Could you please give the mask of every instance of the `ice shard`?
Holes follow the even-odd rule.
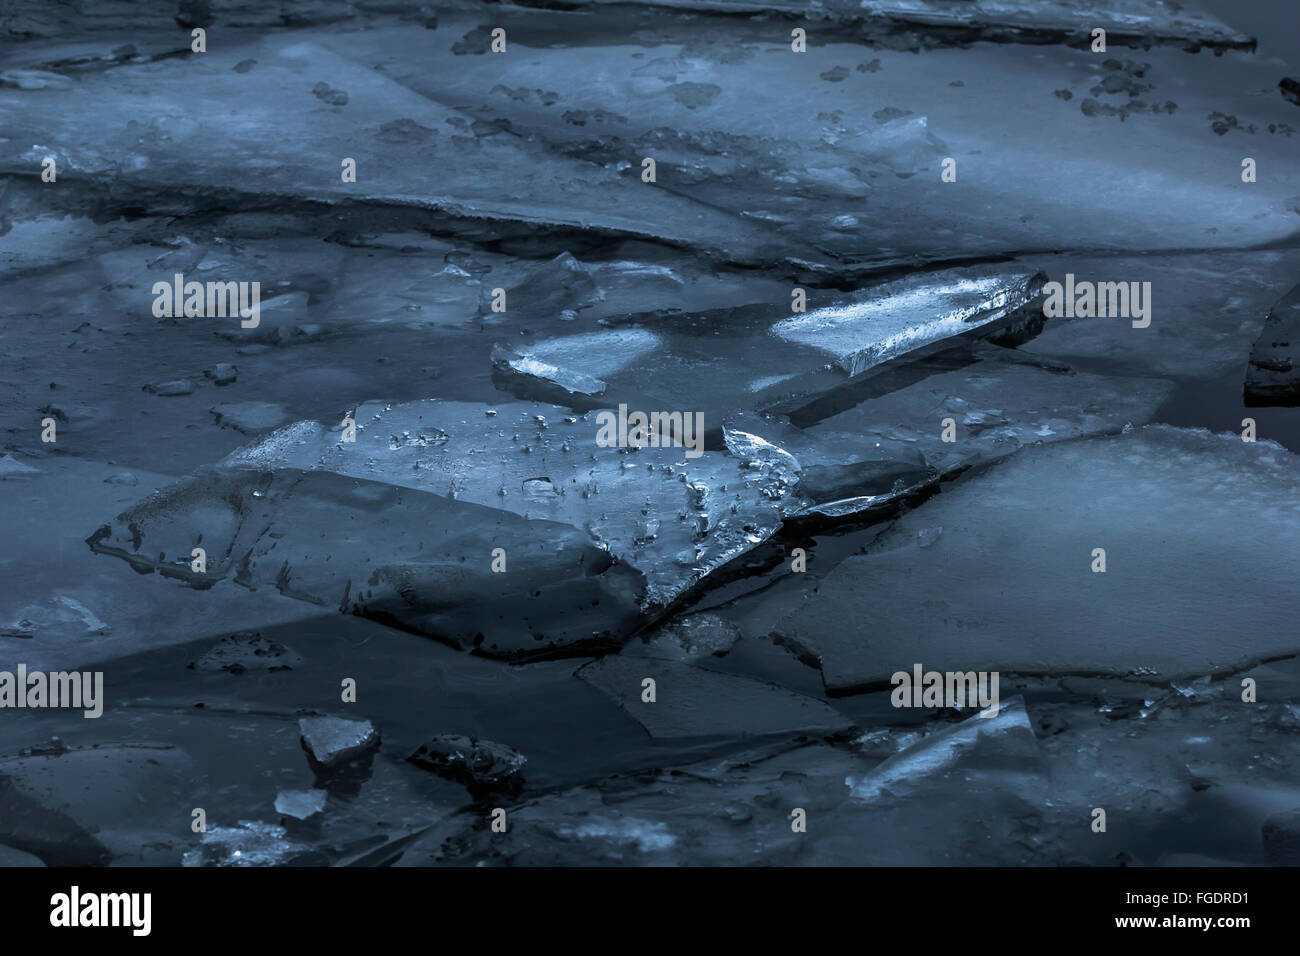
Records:
[[[499,348],[494,357],[503,385],[522,397],[552,400],[581,410],[620,402],[637,409],[685,409],[702,412],[711,430],[717,430],[724,415],[747,409],[806,410],[832,394],[853,387],[892,362],[915,359],[979,339],[1008,344],[1024,342],[1039,332],[1044,320],[1035,303],[1044,279],[1038,274],[966,269],[913,275],[847,296],[811,295],[809,311],[791,314],[791,303],[746,306],[695,313],[636,315],[603,321],[604,328]]]
[[[891,797],[906,797],[909,790],[942,781],[950,775],[960,776],[964,786],[970,786],[972,775],[1001,771],[1041,773],[1043,764],[1033,729],[1029,722],[1023,699],[1018,697],[1004,702],[995,716],[971,715],[955,726],[933,733],[885,761],[864,777],[847,777],[845,783],[854,799],[868,802]]]

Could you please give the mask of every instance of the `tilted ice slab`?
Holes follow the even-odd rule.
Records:
[[[1104,0],[1098,4],[1084,0],[938,0],[826,0],[811,7],[803,0],[636,0],[644,5],[739,14],[774,12],[816,20],[827,19],[851,23],[886,21],[913,27],[980,31],[988,39],[1086,37],[1094,26],[1105,28],[1110,35],[1152,42],[1178,43],[1197,47],[1254,49],[1255,41],[1209,14],[1156,0]],[[585,0],[586,4],[626,3],[626,0]]]
[[[780,340],[806,345],[824,353],[850,378],[884,363],[941,340],[952,338],[1000,319],[1032,299],[1039,289],[1038,279],[1031,275],[966,277],[955,275],[948,277],[929,276],[919,285],[906,282],[863,299],[812,310],[777,322],[770,331]]]
[[[117,68],[82,77],[72,90],[0,88],[0,115],[5,116],[6,140],[0,143],[0,171],[36,176],[46,156],[56,159],[59,181],[102,177],[124,201],[135,193],[152,207],[249,194],[266,199],[420,208],[454,219],[506,221],[677,241],[724,257],[763,262],[791,254],[796,246],[757,224],[641,183],[638,169],[623,173],[588,162],[552,155],[499,128],[474,128],[461,112],[422,97],[378,72],[298,37],[269,34],[259,43],[213,44],[205,54]],[[348,98],[340,106],[324,101],[312,92],[323,81]],[[356,182],[342,181],[343,159],[356,160]],[[232,67],[249,58],[257,62],[251,70],[236,72]],[[282,276],[248,277],[268,285]],[[803,258],[820,258],[805,249]]]
[[[826,686],[834,692],[888,686],[891,675],[920,663],[926,670],[1135,675],[1159,681],[1237,669],[1255,661],[1294,653],[1300,645],[1295,626],[1292,575],[1300,554],[1300,460],[1274,443],[1244,443],[1238,435],[1149,426],[1126,435],[1028,448],[984,473],[963,480],[902,518],[863,555],[849,558],[831,572],[804,606],[775,625],[773,630],[820,659]],[[1105,573],[1094,572],[1095,548],[1105,550]]]
[[[637,624],[643,578],[593,545],[587,535],[566,524],[522,518],[509,512],[395,485],[332,473],[288,467],[265,470],[253,467],[209,469],[154,493],[96,532],[88,541],[93,551],[122,558],[140,573],[156,572],[202,589],[227,579],[249,588],[277,588],[283,595],[434,636],[454,646],[500,657],[541,656],[563,649],[610,646]],[[493,551],[500,547],[508,558],[507,573],[492,572]],[[195,567],[193,548],[203,548],[205,566]]]
[[[162,490],[124,514],[90,540],[93,549],[125,558],[142,571],[156,570],[201,586],[225,576],[278,585],[286,594],[377,616],[467,645],[481,629],[461,622],[462,617],[494,618],[499,609],[487,607],[470,616],[461,602],[556,591],[564,611],[542,601],[525,629],[539,644],[514,648],[507,624],[492,624],[497,653],[520,653],[624,634],[631,628],[625,597],[635,593],[648,611],[668,605],[711,572],[766,540],[779,526],[783,481],[721,452],[687,458],[683,447],[612,448],[598,446],[595,416],[576,418],[548,405],[423,402],[402,404],[366,403],[352,411],[357,440],[344,443],[341,428],[300,421],[230,455],[215,468]],[[189,571],[191,548],[205,546],[209,569],[200,576]],[[576,600],[598,598],[602,606],[585,628]],[[491,573],[495,548],[504,548],[507,573]],[[437,600],[420,597],[435,585]],[[491,639],[479,644],[486,653],[494,650]]]
[[[751,468],[760,468],[782,477],[794,490],[785,500],[785,510],[788,517],[819,515],[836,518],[876,511],[938,482],[939,475],[920,452],[906,444],[870,434],[817,435],[794,427],[783,417],[743,413],[729,418],[724,424],[724,440],[731,453],[751,463]]]
[[[686,410],[704,413],[706,428],[716,431],[723,415],[746,409],[800,409],[898,359],[913,359],[978,337],[1013,344],[1030,338],[1041,328],[1043,317],[1032,305],[1042,286],[1040,274],[970,270],[949,270],[896,280],[792,316],[789,303],[757,305],[703,312],[629,317],[601,330],[497,348],[493,359],[505,385],[524,397],[542,397],[582,409],[621,403],[640,410]]]
[[[1296,286],[1271,308],[1259,337],[1252,350],[1246,374],[1244,389],[1245,403],[1250,406],[1300,406],[1300,286]]]
[[[887,22],[877,50],[860,46],[870,27],[837,25],[817,16],[826,9],[799,3],[800,20],[737,17],[720,26],[735,42],[700,45],[699,32],[712,33],[707,19],[656,17],[654,52],[641,51],[621,29],[626,7],[591,9],[536,39],[527,56],[430,56],[427,35],[384,28],[319,41],[364,63],[396,56],[417,63],[400,80],[432,99],[473,110],[543,142],[556,154],[611,166],[655,157],[658,181],[645,188],[684,196],[800,241],[804,248],[839,257],[849,269],[1043,250],[1134,250],[1247,247],[1288,238],[1297,230],[1293,205],[1300,183],[1282,124],[1290,121],[1285,100],[1244,92],[1277,85],[1278,70],[1253,57],[1195,57],[1173,48],[1143,50],[1140,100],[1112,87],[1132,80],[1115,28],[1082,3],[1056,7],[1047,0],[1032,12],[1050,11],[1082,43],[1069,46],[975,43],[960,50],[901,51],[926,44],[926,31]],[[1217,111],[1259,131],[1215,135],[1205,117]],[[1244,136],[1263,176],[1247,190],[1240,181]],[[936,8],[957,19],[987,5],[955,0]],[[1093,54],[1087,44],[1092,28],[1110,30],[1108,53]],[[790,28],[807,27],[809,55],[791,53]],[[1114,229],[1115,209],[1144,209],[1123,231]],[[1141,5],[1154,17],[1191,18],[1153,2]],[[940,43],[994,33],[955,28]],[[1002,27],[1003,39],[1054,40],[1063,37],[1024,35]],[[943,179],[948,158],[955,160],[955,182]],[[453,36],[472,24],[443,21]],[[1107,110],[1135,111],[1122,122]]]
[[[1027,446],[1120,432],[1126,425],[1147,423],[1174,390],[1166,380],[1095,375],[995,347],[979,346],[969,352],[906,369],[907,376],[925,376],[801,430],[782,419],[749,414],[730,417],[726,434],[756,436],[788,453],[800,468],[794,493],[787,500],[791,513],[843,516],[876,508],[972,465],[989,463]],[[756,449],[753,457],[773,458]]]

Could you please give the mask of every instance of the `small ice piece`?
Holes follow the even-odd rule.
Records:
[[[597,839],[616,844],[630,844],[643,853],[670,850],[678,840],[668,829],[666,823],[625,817],[619,819],[595,818],[573,827],[562,827],[557,834],[563,838],[575,838],[584,840]]]
[[[0,480],[24,480],[41,473],[39,469],[27,465],[16,458],[11,454],[0,455]]]
[[[1252,407],[1275,406],[1295,407],[1300,404],[1300,285],[1297,285],[1271,308],[1258,339],[1251,352],[1244,385],[1245,405]]]
[[[319,337],[322,331],[319,325],[307,321],[309,314],[309,294],[302,291],[292,291],[262,299],[258,301],[257,326],[245,327],[242,322],[253,320],[251,316],[243,318],[237,316],[215,319],[214,331],[220,336],[243,345],[253,344],[274,345],[310,340]]]
[[[341,90],[336,89],[323,82],[318,82],[312,89],[312,93],[320,100],[330,105],[343,106],[347,104],[349,100],[348,94]]]
[[[538,359],[534,354],[515,357],[504,356],[499,360],[509,369],[522,375],[545,380],[561,388],[567,393],[595,396],[604,392],[607,386],[604,381],[589,375],[560,367]],[[494,360],[501,354],[494,352]]]
[[[921,548],[926,548],[931,546],[938,540],[941,535],[943,530],[941,526],[921,528],[916,531],[917,546]]]
[[[380,740],[379,735],[369,720],[358,721],[330,716],[300,718],[299,725],[303,745],[313,759],[327,768],[333,768],[359,757],[377,748]]]
[[[189,379],[177,379],[154,384],[145,385],[144,390],[162,397],[171,397],[186,396],[192,394],[196,385]]]
[[[798,482],[801,470],[799,461],[789,452],[759,436],[736,428],[724,426],[723,433],[726,449],[735,457],[749,466],[768,470],[780,484],[792,486]]]
[[[499,347],[493,352],[493,360],[499,370],[507,369],[517,374],[543,380],[571,395],[595,396],[604,393],[607,387],[604,378],[626,367],[661,344],[660,337],[647,330],[634,327],[601,331],[545,340],[517,351]]]
[[[325,809],[327,791],[316,788],[306,790],[289,790],[278,793],[275,802],[275,812],[300,820],[305,820]]]
[[[1014,346],[1040,332],[1045,316],[1032,306],[1041,289],[1043,275],[968,268],[921,273],[846,295],[821,293],[810,296],[809,312],[790,316],[790,301],[758,303],[693,312],[662,311],[603,320],[609,329],[498,346],[493,355],[499,384],[522,398],[549,400],[582,410],[621,405],[644,411],[686,410],[701,413],[711,430],[725,417],[749,409],[791,414],[822,405],[862,385],[860,377],[901,360],[911,361],[981,339]]]
[[[794,428],[781,416],[764,416],[748,413],[731,416],[724,424],[724,437],[733,455],[772,470],[793,490],[784,501],[785,512],[791,516],[818,514],[829,517],[846,516],[870,510],[935,482],[938,475],[912,443],[895,440],[862,429],[822,430]]]
[[[1040,771],[1037,741],[1022,698],[1017,697],[1002,702],[996,716],[989,718],[975,715],[946,730],[931,734],[899,753],[887,759],[870,773],[861,777],[846,776],[845,783],[854,799],[872,801],[891,796],[904,796],[907,791],[927,782],[967,770],[987,772],[1024,770],[1034,772]]]
[[[61,74],[49,71],[28,69],[15,69],[0,72],[0,86],[9,86],[24,90],[39,90],[44,89],[63,90],[70,89],[73,84],[72,79]]]
[[[529,317],[534,316],[548,318],[558,317],[563,310],[578,311],[600,300],[601,294],[587,267],[568,252],[563,252],[551,261],[536,268],[523,281],[507,290],[507,304],[511,311],[518,311]],[[485,289],[484,296],[490,299],[490,293]]]

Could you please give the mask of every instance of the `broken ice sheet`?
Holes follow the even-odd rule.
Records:
[[[1244,393],[1246,406],[1300,406],[1300,286],[1296,286],[1270,309],[1262,330],[1251,352],[1245,380]]]
[[[828,734],[847,729],[853,722],[823,702],[766,682],[713,671],[680,662],[612,654],[579,669],[576,675],[614,699],[655,738],[704,737],[716,735]],[[655,701],[645,702],[646,679],[655,680]]]
[[[287,415],[283,407],[277,404],[257,401],[226,403],[215,406],[210,411],[219,427],[231,428],[250,436],[273,429],[286,421]]]
[[[553,406],[514,403],[494,406],[433,400],[400,404],[368,403],[354,410],[355,443],[313,421],[288,426],[229,456],[213,473],[197,476],[154,495],[95,536],[91,548],[125,558],[140,570],[157,570],[200,586],[249,564],[236,578],[274,582],[287,594],[380,616],[490,652],[528,653],[626,633],[635,622],[628,603],[643,595],[646,609],[665,608],[710,573],[764,542],[779,526],[783,484],[720,451],[689,458],[680,447],[621,449],[598,447],[595,417],[576,418]],[[192,575],[186,560],[202,534],[208,551],[208,575]],[[490,571],[495,548],[503,548],[508,574]],[[502,615],[517,615],[529,622],[512,635]],[[436,555],[411,550],[432,542],[441,539]],[[333,561],[320,551],[321,541],[331,542]]]
[[[114,861],[125,864],[175,865],[174,846],[189,835],[191,801],[187,800],[194,781],[194,762],[186,751],[171,745],[143,743],[110,743],[71,747],[62,744],[33,748],[22,756],[0,759],[0,843],[38,855],[49,865],[102,865]]]
[[[733,416],[725,422],[729,445],[733,435],[759,436],[797,459],[800,471],[794,492],[787,500],[792,514],[814,513],[839,516],[870,510],[978,463],[988,463],[1030,445],[1120,432],[1126,425],[1147,423],[1174,390],[1169,381],[1089,374],[999,347],[980,346],[949,361],[924,362],[905,370],[917,380],[801,429],[782,418],[750,414]],[[944,441],[945,424],[951,419],[953,441]]]
[[[558,648],[614,639],[634,627],[643,582],[637,573],[614,563],[585,533],[553,521],[523,518],[509,512],[397,485],[333,472],[271,467],[268,459],[262,467],[213,469],[156,492],[88,539],[93,551],[122,558],[140,572],[156,571],[202,589],[228,578],[247,587],[274,586],[286,595],[429,634],[458,647],[501,656],[532,655]],[[252,461],[273,455],[283,434],[277,433],[253,450]],[[510,574],[495,574],[491,569],[493,548],[505,549]],[[189,562],[196,545],[207,549],[207,570],[194,572]],[[439,490],[447,491],[446,475],[438,479]],[[364,458],[354,462],[365,472]]]
[[[1280,177],[1244,198],[1214,171],[1242,159],[1204,127],[1209,111],[1234,112],[1264,124],[1279,117],[1256,97],[1237,92],[1277,84],[1276,72],[1245,56],[1215,60],[1213,88],[1182,81],[1200,67],[1178,48],[1143,52],[1162,98],[1177,95],[1178,114],[1145,114],[1121,136],[1096,135],[1088,127],[1119,121],[1086,116],[1078,107],[1099,59],[1087,49],[1090,27],[1078,4],[1046,8],[1026,0],[1029,20],[1053,19],[1056,26],[1037,35],[1052,42],[1078,41],[1041,57],[1026,57],[1022,29],[998,22],[998,11],[966,0],[930,6],[937,21],[961,21],[977,8],[989,17],[982,27],[919,27],[917,18],[878,18],[882,70],[868,75],[852,70],[840,84],[820,78],[829,66],[861,63],[861,26],[838,28],[819,7],[815,57],[795,57],[769,23],[742,16],[655,20],[655,51],[647,54],[622,30],[626,8],[591,9],[532,46],[528,60],[484,56],[428,57],[429,40],[384,28],[322,43],[357,59],[407,50],[423,62],[402,81],[432,98],[463,104],[571,158],[613,165],[646,155],[659,161],[656,189],[688,196],[766,226],[853,265],[900,265],[1034,249],[1186,249],[1189,235],[1205,246],[1253,245],[1288,236],[1296,230],[1289,201],[1297,192],[1282,136],[1251,146],[1274,154],[1269,164]],[[1189,38],[1200,35],[1193,16],[1154,2],[1134,13],[1132,41],[1146,46],[1152,22],[1187,21]],[[1115,231],[1111,209],[1134,206],[1149,210],[1132,228]],[[898,134],[872,116],[884,106],[911,110]],[[943,160],[957,157],[957,186],[935,189]],[[684,87],[720,90],[708,105],[681,102]],[[544,74],[548,102],[506,95],[501,88],[535,90]],[[1065,84],[1081,86],[1079,99],[1067,106],[1051,94]],[[1023,144],[1033,141],[1051,158],[1025,165]],[[1159,176],[1149,166],[1152,149],[1168,158]],[[1009,42],[969,44],[974,32]],[[699,42],[701,32],[728,36],[728,42]],[[1071,189],[1061,189],[1062,168],[1069,168]],[[1103,194],[1112,198],[1100,206],[1083,198]],[[639,52],[648,62],[628,68]],[[947,89],[978,77],[962,91]],[[921,48],[918,56],[894,51]]]
[[[1218,50],[1231,49],[1254,50],[1255,41],[1206,12],[1156,0],[1061,0],[1048,4],[1035,0],[966,0],[957,4],[944,0],[825,0],[817,5],[818,16],[834,23],[862,24],[870,34],[874,29],[884,33],[904,27],[920,31],[933,31],[936,42],[942,42],[946,30],[981,31],[985,40],[1034,37],[1041,41],[1070,38],[1081,44],[1088,38],[1087,23],[1105,23],[1111,42],[1171,43],[1197,50],[1202,45]],[[809,8],[800,0],[638,0],[641,4],[690,10],[745,14],[768,12],[805,16]],[[578,6],[621,4],[627,0],[583,0]]]
[[[1022,864],[1042,855],[1025,841],[1037,831],[1043,806],[1024,792],[1027,778],[1022,765],[988,771],[973,789],[962,772],[946,780],[941,769],[907,801],[866,803],[853,797],[844,780],[868,772],[871,763],[846,750],[818,743],[720,764],[714,760],[658,771],[619,775],[540,796],[512,809],[506,833],[492,833],[467,814],[444,819],[407,851],[398,865],[564,865],[602,863],[654,866],[691,865],[893,865],[921,860],[931,864]],[[791,809],[807,811],[807,832],[793,832]],[[961,772],[971,765],[960,761],[952,766]]]
[[[1044,318],[1033,305],[1043,282],[1042,275],[970,269],[918,274],[845,296],[812,294],[806,313],[791,314],[791,303],[754,305],[695,313],[636,315],[605,321],[606,329],[499,347],[493,358],[503,384],[521,397],[555,401],[579,409],[623,403],[634,409],[700,411],[709,430],[717,430],[723,416],[742,409],[779,409],[788,413],[806,408],[826,394],[861,381],[862,377],[898,359],[910,360],[978,338],[1013,344],[1030,339],[1041,327]]]
[[[62,91],[0,88],[0,111],[7,115],[6,142],[0,142],[0,169],[23,169],[47,155],[57,157],[60,179],[111,175],[117,196],[171,190],[177,200],[200,202],[215,190],[254,191],[263,199],[364,203],[391,208],[420,209],[473,222],[518,222],[669,240],[731,258],[762,262],[795,254],[798,245],[759,225],[663,190],[645,189],[634,171],[625,172],[536,149],[497,126],[471,130],[460,112],[409,90],[366,63],[356,63],[302,37],[271,32],[253,44],[215,45],[200,58],[125,65],[81,77],[71,100]],[[312,156],[354,157],[360,172],[354,184],[323,175]],[[346,106],[326,106],[312,92],[322,75],[349,98]],[[257,68],[241,74],[232,68],[256,49]],[[224,108],[194,110],[195,96]]]
[[[641,357],[662,345],[659,335],[644,329],[630,328],[580,334],[542,341],[522,352],[500,347],[493,352],[493,361],[518,374],[545,380],[571,395],[595,397],[604,393],[608,386],[602,376],[612,375],[639,361]]]
[[[968,366],[930,376],[914,384],[867,401],[806,429],[819,442],[834,443],[853,435],[888,443],[904,443],[925,456],[926,462],[944,477],[973,463],[996,460],[1026,445],[1075,439],[1107,432],[1118,432],[1127,424],[1142,424],[1150,420],[1173,391],[1173,384],[1163,380],[1101,375],[1076,371],[1049,361],[1039,363],[1010,350],[975,350],[984,357]],[[944,420],[953,419],[955,441],[943,442]]]
[[[1293,623],[1289,570],[1300,557],[1300,471],[1295,457],[1272,442],[1242,443],[1240,436],[1151,425],[1126,435],[1026,448],[984,472],[964,477],[898,521],[863,554],[842,561],[798,610],[775,623],[773,631],[819,659],[826,688],[841,693],[888,686],[892,674],[921,662],[927,669],[1032,674],[1138,674],[1159,681],[1224,672],[1300,650]],[[927,596],[919,602],[898,602],[897,595],[920,590]],[[1105,549],[1106,572],[1095,574],[1096,549]]]

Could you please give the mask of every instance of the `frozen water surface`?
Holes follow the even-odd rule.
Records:
[[[933,670],[1135,675],[1158,681],[1245,668],[1255,662],[1296,653],[1297,643],[1285,594],[1299,515],[1295,456],[1272,443],[1244,443],[1240,436],[1149,426],[1126,435],[1027,449],[986,472],[972,474],[897,522],[861,556],[850,557],[836,568],[797,612],[774,624],[774,630],[818,657],[826,686],[837,692],[888,686],[891,675],[918,662]],[[1105,550],[1105,573],[1093,572],[1096,548]],[[1249,582],[1251,601],[1240,601],[1242,582]],[[916,598],[899,602],[904,589]]]
[[[1294,861],[1300,665],[1289,619],[1300,420],[1288,405],[1289,310],[1299,271],[1295,108],[1278,81],[1299,75],[1284,5],[1209,0],[1218,15],[1158,0],[666,0],[572,4],[212,3],[207,53],[195,54],[173,3],[63,5],[12,0],[0,12],[0,326],[1,538],[0,649],[31,667],[103,669],[104,716],[52,709],[7,710],[0,724],[0,865],[772,864],[1083,865],[1276,864]],[[1000,672],[1000,713],[892,706],[891,674],[926,668]],[[153,286],[179,274],[194,281],[261,282],[260,325],[243,329],[235,316],[155,316]],[[1149,326],[1124,316],[1043,320],[1039,285],[1075,281],[1151,283]],[[598,437],[618,409],[703,420],[698,447],[633,447]],[[1100,806],[1124,823],[1095,834],[1078,808]],[[507,833],[484,827],[483,800],[509,812]],[[340,711],[339,675],[356,677],[359,697]],[[192,831],[191,808],[209,811],[203,840]],[[506,55],[489,52],[496,26],[509,35]],[[1090,50],[1092,27],[1107,29],[1107,51]]]

